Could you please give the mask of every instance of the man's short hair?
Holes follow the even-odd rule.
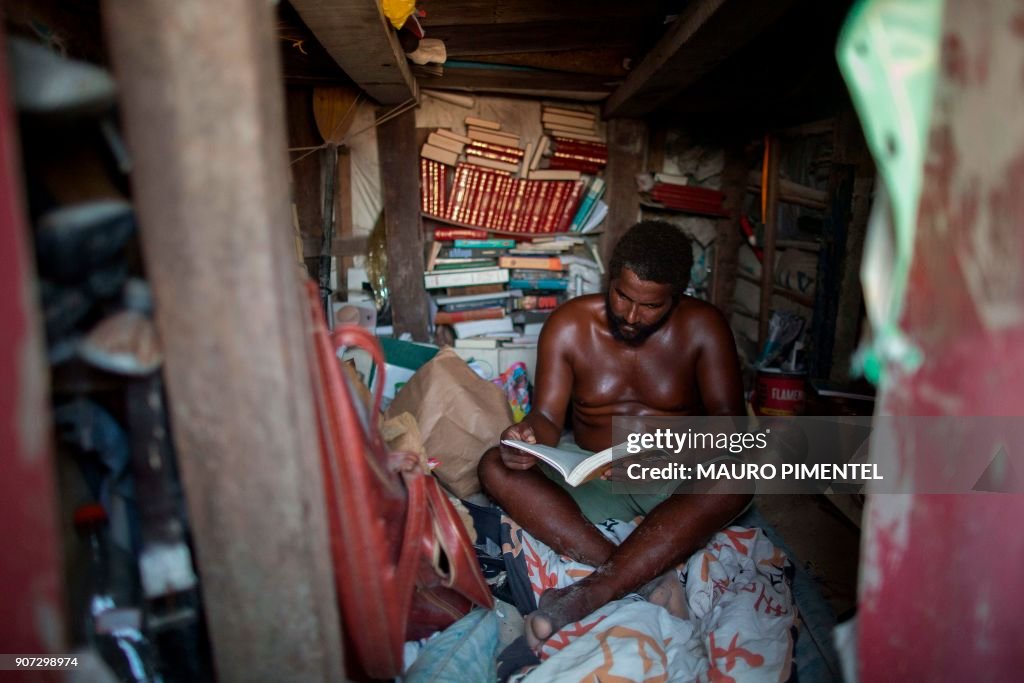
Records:
[[[623,268],[628,268],[641,280],[671,285],[673,297],[681,297],[689,283],[693,259],[691,241],[678,227],[663,221],[641,221],[628,230],[617,243],[612,255],[609,268],[609,279],[620,277]]]

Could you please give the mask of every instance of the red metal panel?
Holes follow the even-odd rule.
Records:
[[[0,34],[0,327],[4,331],[0,335],[0,517],[3,558],[0,568],[0,649],[3,653],[38,654],[64,652],[64,627],[55,494],[47,381],[36,300],[23,211],[15,117],[10,103],[5,48]],[[57,680],[57,674],[50,672],[24,673],[24,680]]]
[[[902,327],[924,352],[926,362],[916,374],[893,374],[882,393],[882,413],[907,415],[1024,416],[1024,121],[1019,115],[1024,103],[1024,4],[995,0],[947,0],[941,61],[908,298]],[[1013,680],[1024,670],[1024,537],[1017,525],[1024,516],[1024,495],[980,493],[965,495],[878,495],[869,500],[861,572],[859,626],[861,680]],[[899,458],[922,460],[913,443],[903,442]],[[999,435],[988,435],[972,444],[979,449],[991,448]],[[969,416],[964,418],[961,429],[970,430]]]

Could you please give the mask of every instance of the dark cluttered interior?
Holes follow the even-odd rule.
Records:
[[[42,680],[119,681],[746,681],[1003,680],[1023,666],[1016,580],[1024,563],[1024,542],[1004,530],[1024,510],[1021,430],[1024,320],[1021,126],[1012,115],[1024,97],[1022,14],[1009,0],[849,0],[549,2],[534,0],[282,0],[272,3],[137,0],[7,0],[0,60],[0,246],[6,338],[0,346],[5,590],[0,668]],[[936,616],[955,596],[960,619]]]

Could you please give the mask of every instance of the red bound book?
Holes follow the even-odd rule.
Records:
[[[529,229],[535,208],[535,204],[539,187],[537,181],[527,180],[524,194],[523,205],[516,224],[513,229],[517,232],[529,233]]]
[[[428,170],[430,175],[431,193],[430,199],[431,209],[430,213],[433,215],[442,215],[440,205],[440,194],[438,188],[438,180],[439,170],[437,162],[432,162]]]
[[[507,176],[496,176],[495,184],[491,191],[487,207],[486,212],[482,218],[482,224],[487,227],[494,227],[494,218],[496,214],[497,208],[501,198],[501,192],[508,178]]]
[[[468,184],[466,210],[462,222],[475,225],[473,219],[478,208],[480,197],[480,186],[483,179],[483,171],[477,167],[471,167],[470,174],[470,179]]]
[[[552,170],[575,170],[587,175],[595,175],[599,173],[603,167],[599,165],[591,163],[586,163],[575,160],[560,158],[551,158],[548,164],[548,168]]]
[[[521,160],[524,154],[524,149],[476,140],[474,140],[467,145],[467,149],[470,147],[480,150],[485,150],[506,156],[513,157],[518,160]]]
[[[476,225],[487,226],[486,217],[493,199],[494,189],[499,178],[496,174],[490,173],[486,173],[481,185],[481,199],[478,210],[474,223]]]
[[[605,157],[607,156],[607,146],[602,143],[595,143],[587,141],[576,140],[559,136],[555,136],[554,141],[556,149],[575,150]]]
[[[469,228],[463,228],[443,226],[444,227],[434,227],[432,237],[434,241],[451,241],[457,239],[466,239],[485,240],[490,238],[490,234],[486,231]]]
[[[471,146],[466,146],[465,153],[469,156],[474,156],[491,159],[507,163],[516,164],[520,163],[521,158]]]
[[[549,233],[554,232],[556,227],[556,223],[560,217],[568,193],[570,182],[554,181],[555,187],[553,193],[552,199],[545,211],[544,217],[541,227],[542,232]]]
[[[430,212],[429,205],[428,164],[430,162],[426,158],[420,157],[420,171],[421,211],[429,213]]]
[[[462,322],[474,320],[499,319],[506,315],[504,307],[490,307],[486,308],[452,312],[438,311],[435,315],[435,325],[449,325],[458,322]]]
[[[502,229],[507,231],[514,232],[524,207],[524,199],[528,181],[521,178],[516,180],[516,184],[511,201],[511,206],[507,220]]]
[[[493,221],[493,227],[500,230],[507,220],[507,215],[511,205],[511,197],[517,184],[517,178],[509,176],[504,178],[504,183],[500,191],[500,195]]]
[[[568,231],[569,226],[577,208],[586,181],[580,180],[572,182],[567,194],[567,198],[563,206],[559,217],[555,225],[555,232],[563,232]]]
[[[446,215],[447,209],[447,167],[443,165],[438,165],[438,207],[439,215]]]
[[[531,218],[529,231],[532,233],[538,233],[542,232],[543,224],[547,209],[552,199],[555,183],[551,181],[536,181],[540,185]]]
[[[455,176],[453,182],[453,198],[448,207],[448,211],[446,217],[450,220],[458,221],[462,204],[465,200],[467,174],[468,166],[464,164],[459,164],[456,169]]]
[[[607,160],[603,158],[571,152],[564,152],[559,150],[552,153],[552,158],[560,158],[569,159],[600,165],[605,165]]]

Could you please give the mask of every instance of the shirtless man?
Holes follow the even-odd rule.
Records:
[[[645,222],[635,225],[617,244],[609,266],[609,292],[575,298],[555,310],[545,325],[539,341],[534,404],[527,418],[505,430],[500,437],[556,446],[560,441],[570,401],[572,408],[572,431],[577,445],[592,452],[611,447],[613,416],[744,415],[741,378],[732,334],[722,315],[712,305],[684,295],[692,263],[690,241],[675,227],[667,223]],[[518,524],[556,551],[597,568],[592,574],[569,587],[546,592],[527,622],[527,639],[534,644],[615,599],[642,588],[685,560],[748,505],[750,493],[712,493],[662,496],[636,514],[647,514],[643,522],[620,546],[615,546],[593,525],[607,517],[601,510],[584,514],[595,507],[581,498],[588,488],[610,482],[594,482],[570,491],[544,474],[534,457],[507,447],[489,449],[479,464],[479,476],[486,491]],[[632,498],[605,490],[602,497],[615,505]]]

